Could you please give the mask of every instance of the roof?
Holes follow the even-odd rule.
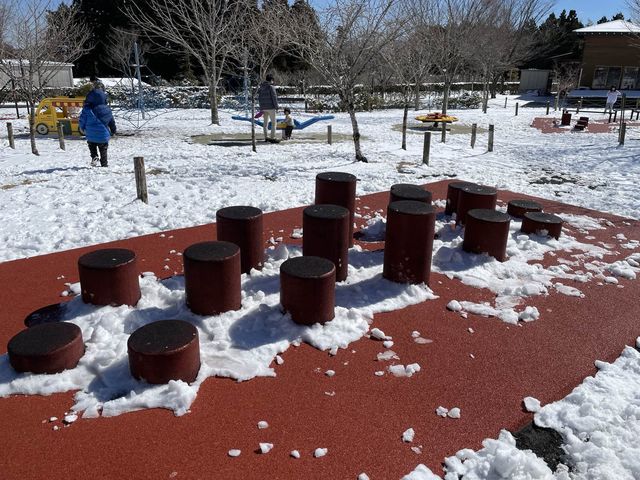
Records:
[[[50,66],[62,67],[64,66],[68,67],[72,67],[75,65],[72,63],[60,62],[48,61],[44,61],[41,65]],[[0,61],[6,64],[20,65],[21,64],[26,65],[30,64],[28,60],[12,59],[0,59]]]
[[[600,24],[593,25],[575,30],[576,34],[640,34],[640,26],[624,20],[616,20]]]

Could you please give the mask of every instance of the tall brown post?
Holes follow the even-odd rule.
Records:
[[[57,132],[59,141],[59,145],[60,149],[65,150],[65,141],[63,127],[62,123],[58,123],[57,126]]]
[[[329,125],[327,127],[327,141],[330,146],[332,143],[332,127],[333,126]]]
[[[472,123],[471,140],[471,147],[472,149],[475,148],[476,139],[477,133],[477,125],[475,122],[473,125]]]
[[[493,152],[494,146],[494,136],[495,126],[493,125],[489,125],[488,147],[488,152]]]
[[[442,143],[446,143],[446,122],[442,122],[441,140]]]
[[[515,116],[518,116],[519,107],[519,103],[517,102],[516,101],[515,110]]]
[[[13,127],[11,122],[7,122],[7,128],[9,144],[10,148],[15,149],[15,143],[13,131]]]

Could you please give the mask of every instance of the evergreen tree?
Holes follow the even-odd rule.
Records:
[[[553,56],[569,54],[568,56],[578,58],[582,55],[583,41],[574,31],[584,26],[580,21],[575,10],[567,11],[563,9],[558,17],[552,12],[543,23],[538,27],[537,39],[535,47],[537,54],[526,66],[529,68],[551,68],[553,65]]]

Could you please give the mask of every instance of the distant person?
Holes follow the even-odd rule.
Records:
[[[294,128],[294,122],[291,116],[291,110],[285,107],[283,111],[285,115],[284,121],[285,127],[283,131],[283,139],[287,140],[291,140],[291,135]]]
[[[103,83],[96,79],[93,83],[93,88],[87,95],[79,119],[79,127],[85,134],[91,156],[91,166],[97,166],[99,162],[102,167],[108,167],[108,156],[107,154],[109,141],[111,136],[116,134],[116,126],[111,109],[107,105],[107,99]]]
[[[258,91],[258,99],[260,111],[263,113],[263,130],[266,143],[267,142],[277,142],[276,135],[276,113],[278,109],[278,103],[277,94],[274,85],[274,77],[269,73],[261,84]],[[267,127],[270,121],[271,123],[271,133],[268,138]]]
[[[617,90],[615,86],[611,86],[611,87],[607,95],[605,110],[605,113],[610,112],[608,113],[613,113],[614,106],[618,99],[621,94],[621,92]]]

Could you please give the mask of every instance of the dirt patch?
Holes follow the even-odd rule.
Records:
[[[432,123],[426,122],[428,123],[409,123],[407,129],[407,133],[419,134],[425,132],[431,132],[438,133],[442,131],[442,126],[434,127]],[[447,134],[463,134],[467,135],[471,134],[471,125],[455,124],[447,124]],[[402,132],[402,124],[392,124],[392,130]],[[487,133],[487,129],[481,127],[477,127],[477,134]]]
[[[250,134],[233,134],[213,133],[215,134],[195,135],[190,137],[192,141],[199,144],[208,145],[229,147],[246,146],[251,146],[251,138]],[[291,140],[287,140],[286,143],[327,143],[327,136],[326,132],[306,132],[294,130]],[[352,135],[350,134],[332,131],[332,143],[345,142],[352,141]],[[260,145],[265,145],[261,130],[257,135],[256,141]],[[361,135],[362,140],[367,138]]]
[[[7,190],[20,186],[28,185],[38,183],[43,183],[47,181],[48,180],[34,180],[26,179],[21,182],[22,183],[14,184],[10,184],[0,185],[0,189],[5,190]]]

